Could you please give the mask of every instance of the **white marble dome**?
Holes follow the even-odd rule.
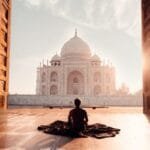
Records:
[[[96,54],[95,53],[92,57],[92,59],[96,61],[100,61],[100,59],[98,55]]]
[[[56,54],[52,57],[51,61],[56,61],[60,60],[60,56],[57,54]]]
[[[91,56],[91,51],[87,43],[81,39],[81,38],[77,36],[77,32],[75,32],[75,36],[68,41],[64,44],[61,50],[61,55],[63,58],[66,57],[81,57],[90,58]]]

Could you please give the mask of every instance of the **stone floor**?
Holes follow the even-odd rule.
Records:
[[[0,109],[0,149],[17,150],[27,149],[32,150],[53,150],[57,149],[62,150],[118,150],[150,150],[150,119],[142,113],[142,108],[109,108],[89,109],[91,108],[86,109],[88,113],[89,120],[89,124],[96,123],[96,122],[106,124],[113,127],[120,128],[121,130],[120,134],[115,137],[108,138],[102,139],[97,139],[89,137],[90,138],[81,138],[73,139],[65,137],[44,134],[44,133],[37,131],[37,126],[43,124],[48,124],[56,120],[67,120],[67,115],[70,109],[61,109],[35,108],[31,109],[24,108],[22,109],[9,109],[5,111]]]

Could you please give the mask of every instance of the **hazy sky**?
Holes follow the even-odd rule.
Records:
[[[135,91],[141,88],[142,84],[141,57],[141,23],[140,0],[12,0],[12,35],[11,48],[10,89],[10,93],[34,94],[36,87],[36,69],[44,58],[46,60],[51,58],[57,52],[59,53],[63,44],[73,36],[75,28],[77,28],[79,36],[88,43],[93,53],[97,53],[102,60],[109,59],[116,68],[117,86],[118,86],[123,82],[127,84],[132,91]]]

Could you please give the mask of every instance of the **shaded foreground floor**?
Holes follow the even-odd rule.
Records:
[[[38,150],[39,149],[53,150],[57,149],[64,150],[150,150],[150,121],[148,117],[142,114],[142,108],[109,108],[89,109],[91,108],[86,109],[88,113],[89,121],[90,124],[95,123],[102,123],[113,127],[120,128],[121,130],[120,134],[115,137],[102,139],[86,138],[79,138],[73,139],[65,137],[50,135],[37,131],[37,126],[43,124],[48,124],[56,120],[62,120],[66,121],[69,109],[51,109],[45,108],[41,109],[32,109],[10,109],[6,111],[0,110],[0,149],[7,149],[11,150],[24,149]]]

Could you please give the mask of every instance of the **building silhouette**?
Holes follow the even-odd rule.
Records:
[[[71,96],[73,95],[78,96],[92,96],[111,95],[115,94],[116,90],[115,75],[115,68],[110,64],[104,64],[101,60],[98,55],[92,55],[91,52],[90,48],[87,43],[83,40],[77,35],[77,31],[75,31],[75,35],[69,40],[64,44],[61,50],[60,55],[57,54],[53,56],[51,60],[37,68],[36,94],[38,95],[42,95]]]

